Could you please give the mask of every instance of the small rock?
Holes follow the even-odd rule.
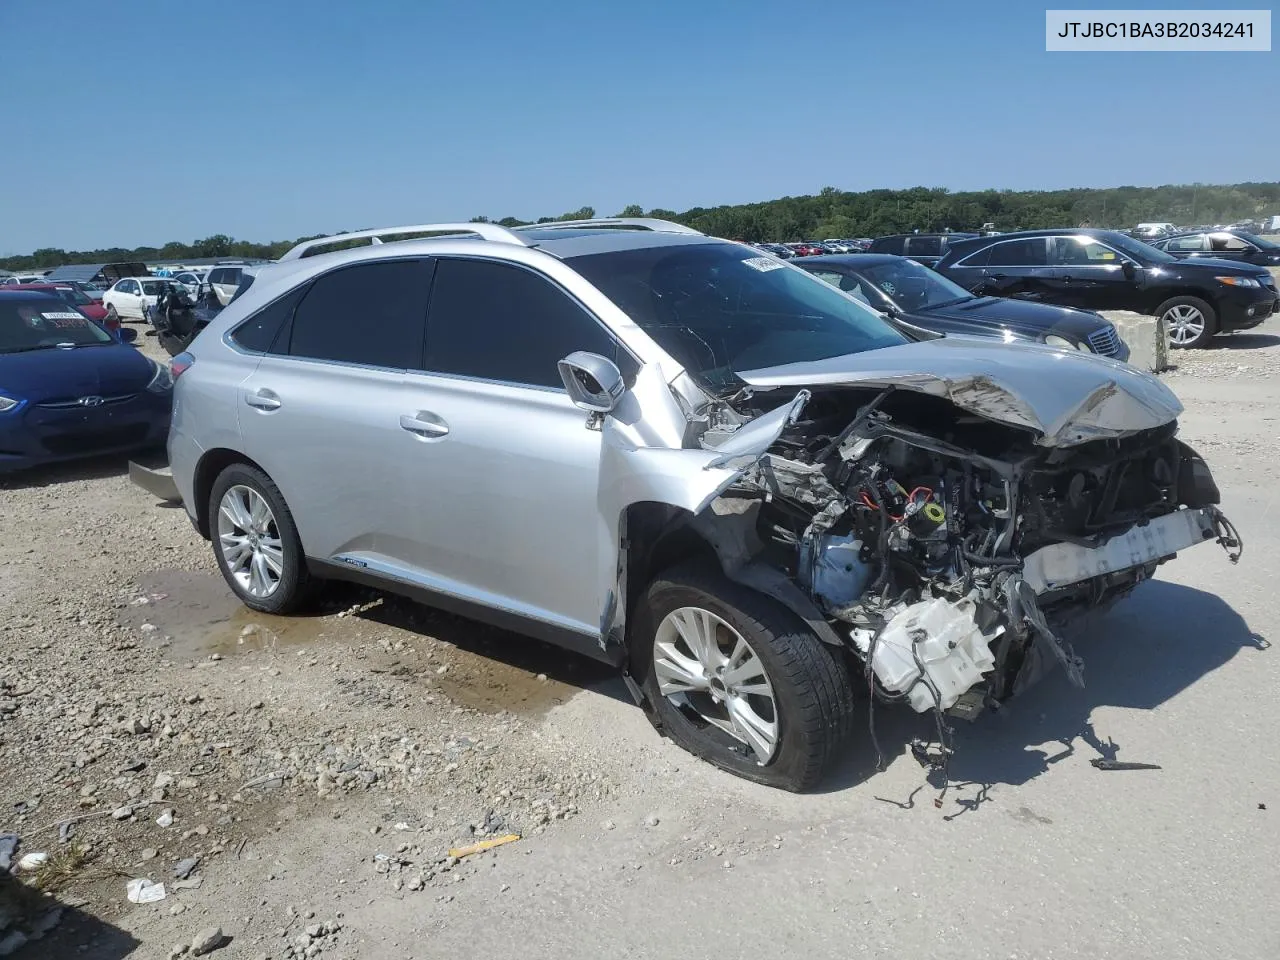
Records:
[[[209,927],[198,932],[192,940],[190,948],[192,955],[199,956],[207,954],[223,946],[224,938],[221,927]]]
[[[180,944],[172,947],[169,953],[169,960],[175,960],[186,955],[190,949],[190,944]]]
[[[605,820],[601,825],[603,830],[609,831],[613,830],[617,827],[613,820]]]
[[[202,824],[197,826],[194,830],[195,834],[200,836],[204,836],[208,835],[209,831],[209,826]]]
[[[122,806],[112,811],[111,817],[117,821],[123,821],[128,819],[134,815],[134,811],[132,807],[128,806]]]
[[[158,851],[154,848],[144,848],[140,853],[140,859],[144,861],[153,859],[158,855]]]
[[[186,908],[184,904],[180,903],[175,903],[170,908],[169,913],[175,916],[185,912]]]
[[[660,820],[658,816],[654,814],[650,814],[645,819],[645,825],[649,827],[654,827],[659,826]]]
[[[174,865],[173,872],[174,877],[180,880],[186,880],[199,864],[199,858],[195,857],[181,859]]]
[[[210,655],[209,659],[214,662],[221,661],[223,658],[221,654],[215,653]]]
[[[22,871],[33,871],[38,869],[49,861],[49,854],[46,852],[32,852],[24,855],[18,860],[18,868]]]
[[[546,682],[548,679],[547,675],[543,673],[538,674],[536,679],[542,682]]]
[[[424,884],[421,877],[417,876],[410,878],[407,885],[410,891],[419,891],[423,888]]]
[[[163,828],[169,828],[174,822],[173,811],[165,810],[156,821],[157,825]]]

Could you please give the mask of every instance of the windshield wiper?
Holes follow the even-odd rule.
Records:
[[[929,304],[923,309],[931,309],[953,305],[959,303],[978,300],[983,298],[969,295]]]

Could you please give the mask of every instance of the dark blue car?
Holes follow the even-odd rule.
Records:
[[[58,298],[36,292],[0,292],[0,473],[46,463],[105,453],[133,451],[163,445],[167,437],[172,401],[172,381],[167,368],[151,360]]]

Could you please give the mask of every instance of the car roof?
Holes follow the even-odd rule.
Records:
[[[902,233],[875,238],[876,240],[918,237],[953,237],[966,239],[977,237],[978,233],[966,232],[950,231],[952,232],[936,232]]]
[[[9,289],[0,288],[0,300],[9,301],[36,301],[40,302],[51,300],[62,302],[59,298],[43,290],[25,289],[13,289],[11,284]]]

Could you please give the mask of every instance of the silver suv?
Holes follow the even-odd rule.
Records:
[[[814,785],[845,748],[855,722],[855,688],[938,717],[939,744],[919,744],[918,755],[945,764],[950,716],[971,717],[1023,690],[1059,662],[1079,682],[1082,664],[1059,629],[1070,614],[1120,598],[1179,550],[1207,539],[1238,547],[1206,464],[1175,437],[1179,402],[1158,380],[1116,361],[1046,347],[939,336],[891,321],[840,290],[761,251],[657,220],[563,222],[511,230],[492,224],[416,225],[308,241],[246,279],[234,301],[172,363],[176,393],[167,472],[133,471],[148,490],[182,501],[233,590],[250,608],[281,614],[298,609],[326,578],[368,583],[614,663],[657,728],[700,757],[742,776],[795,791]]]

